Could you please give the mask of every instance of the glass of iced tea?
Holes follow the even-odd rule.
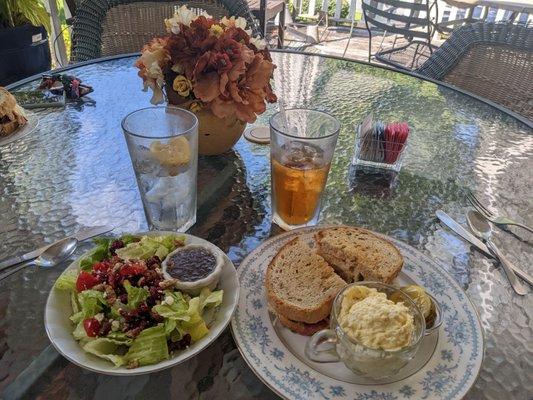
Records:
[[[273,222],[287,230],[316,224],[320,213],[322,196],[325,186],[340,127],[339,121],[328,114],[320,111],[305,109],[288,109],[275,114],[270,118],[271,140],[271,166]]]

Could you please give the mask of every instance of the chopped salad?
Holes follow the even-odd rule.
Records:
[[[204,287],[198,297],[192,297],[175,289],[173,280],[165,279],[160,264],[170,252],[184,245],[185,237],[178,235],[150,236],[125,235],[116,240],[104,238],[95,239],[97,246],[80,262],[79,269],[67,271],[59,277],[55,284],[56,289],[69,291],[72,308],[70,319],[74,325],[72,334],[85,351],[112,362],[116,367],[125,366],[130,368],[157,363],[170,357],[173,352],[187,348],[191,344],[199,340],[209,332],[207,321],[222,301],[223,290],[211,291]]]

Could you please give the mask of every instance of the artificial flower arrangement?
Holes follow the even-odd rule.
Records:
[[[273,103],[277,100],[270,83],[275,68],[264,40],[259,37],[253,37],[244,18],[225,18],[218,20],[205,13],[198,15],[184,6],[177,9],[173,17],[165,20],[168,36],[155,38],[143,47],[140,58],[135,63],[144,82],[144,90],[150,88],[153,92],[151,103],[156,104],[163,103],[167,99],[169,103],[195,112],[200,119],[200,150],[202,150],[202,131],[211,127],[213,119],[226,119],[226,126],[238,126],[241,135],[245,124],[255,122],[257,115],[266,111],[266,102]],[[203,123],[201,116],[207,116]]]

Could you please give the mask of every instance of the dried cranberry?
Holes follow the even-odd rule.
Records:
[[[158,286],[150,286],[149,289],[150,295],[158,299],[159,299],[162,297],[163,293],[162,289]]]
[[[155,255],[146,261],[146,265],[148,269],[154,269],[160,267],[161,263],[161,259],[157,256]]]
[[[176,342],[173,342],[170,340],[167,341],[167,346],[168,344],[169,351],[181,350],[186,348],[190,346],[191,342],[191,337],[189,334],[185,334],[182,339]]]
[[[111,322],[108,321],[110,320],[104,320],[103,322],[102,320],[101,326],[99,331],[98,336],[105,336],[110,332],[111,328]]]
[[[127,294],[123,294],[119,296],[120,301],[124,304],[127,304],[128,297]]]
[[[150,314],[151,318],[156,322],[162,322],[164,321],[164,317],[163,317],[157,313],[153,311],[151,311]]]
[[[113,255],[115,255],[116,250],[121,248],[125,247],[125,245],[123,241],[119,239],[112,242],[109,248],[110,253]]]
[[[138,306],[138,308],[137,309],[139,313],[149,313],[150,311],[149,307],[146,304],[142,303]]]

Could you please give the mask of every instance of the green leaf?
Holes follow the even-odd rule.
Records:
[[[165,298],[165,302],[155,306],[151,309],[163,317],[170,319],[186,321],[190,319],[188,310],[189,306],[183,296],[180,292],[176,292],[164,291]],[[171,304],[168,304],[166,301],[167,297],[172,299]]]
[[[136,235],[126,234],[122,236],[121,235],[120,240],[126,245],[127,245],[131,243],[137,242],[139,241],[141,237]]]
[[[115,341],[105,338],[99,338],[86,343],[82,348],[87,352],[93,354],[101,358],[106,359],[114,363],[117,368],[125,364],[125,360],[123,356],[119,355],[119,351],[122,345],[115,343]]]
[[[120,257],[127,260],[132,259],[137,259],[146,260],[156,255],[161,259],[163,259],[180,244],[184,241],[183,236],[179,235],[165,235],[163,236],[143,236],[140,241],[132,242],[120,249],[116,250],[116,254]]]
[[[90,318],[102,311],[104,306],[107,306],[103,293],[95,290],[86,290],[79,293],[78,296],[78,302],[82,310],[72,315],[70,318],[72,322],[76,323],[76,324],[85,319]]]
[[[105,337],[114,343],[129,346],[133,343],[133,339],[129,337],[123,332],[111,332]]]
[[[78,271],[74,270],[69,270],[60,275],[54,284],[54,288],[61,290],[67,290],[76,291],[76,284],[78,273]]]
[[[176,320],[170,319],[166,319],[164,324],[165,328],[165,334],[167,338],[170,338],[171,333],[175,330],[177,325]]]
[[[111,239],[107,238],[95,238],[93,241],[97,246],[90,252],[88,256],[84,257],[80,262],[80,269],[86,271],[90,271],[95,263],[103,260],[109,258],[110,254],[109,251],[109,247],[111,243]]]
[[[124,280],[124,286],[126,290],[128,299],[128,308],[132,309],[136,308],[147,299],[149,295],[148,291],[142,288],[132,286],[128,280]]]
[[[35,26],[43,25],[50,33],[50,16],[41,1],[37,0],[2,0],[0,3],[0,27],[4,25],[12,27],[22,25],[28,22]]]
[[[88,341],[93,340],[87,334],[84,327],[83,322],[84,321],[81,321],[77,323],[77,325],[72,334],[75,339],[81,341]]]
[[[127,363],[138,363],[139,366],[157,363],[169,357],[164,324],[159,324],[156,326],[143,330],[134,340],[128,352],[124,358]]]
[[[121,301],[117,299],[113,304],[110,309],[109,312],[109,316],[113,319],[119,320],[123,317],[120,314],[119,310],[121,309],[125,309],[127,308]]]
[[[75,314],[81,311],[81,307],[78,301],[77,294],[76,292],[72,291],[70,294],[71,307],[72,307],[73,314]]]
[[[202,315],[204,308],[207,308],[219,306],[222,302],[223,298],[223,290],[220,290],[212,292],[207,287],[202,289],[199,296],[198,313]]]

